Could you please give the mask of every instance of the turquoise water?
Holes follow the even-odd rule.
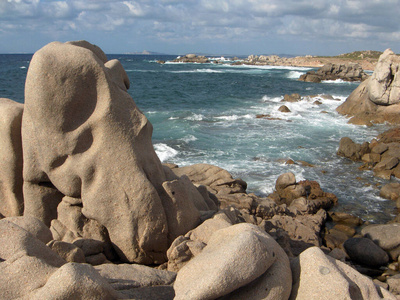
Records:
[[[293,172],[298,180],[308,179],[318,181],[324,190],[336,194],[340,204],[334,209],[353,213],[369,221],[387,221],[393,216],[395,203],[379,198],[379,190],[374,186],[383,182],[373,177],[371,172],[362,172],[357,169],[359,165],[337,156],[336,152],[341,137],[348,136],[358,142],[369,140],[388,128],[384,126],[368,127],[349,125],[344,117],[337,114],[335,110],[359,84],[341,82],[307,83],[298,81],[299,76],[310,68],[254,66],[234,66],[227,64],[190,64],[174,63],[158,64],[156,60],[172,60],[175,56],[108,55],[121,61],[131,81],[130,93],[139,107],[153,124],[153,143],[161,161],[175,163],[181,166],[198,163],[207,163],[220,166],[248,183],[248,191],[264,197],[273,191],[276,178],[284,172]],[[23,85],[30,57],[20,56],[0,57],[0,95],[23,103]],[[333,95],[336,100],[327,100],[320,98],[321,105],[314,104],[315,99],[309,100],[305,98],[298,103],[281,103],[284,94],[298,93],[303,96],[327,94]],[[315,167],[305,167],[300,164],[286,165],[281,161],[290,159],[306,161]],[[289,107],[291,113],[282,113],[277,110],[283,104]],[[258,114],[270,115],[274,119],[256,118]]]

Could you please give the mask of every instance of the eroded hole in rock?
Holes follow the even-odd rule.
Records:
[[[50,182],[44,181],[41,182],[39,182],[38,185],[44,187],[55,189],[57,188]]]
[[[51,163],[50,167],[53,169],[57,168],[64,164],[66,160],[69,157],[66,155],[58,157]]]
[[[93,135],[91,129],[86,129],[80,134],[77,140],[76,145],[72,153],[73,154],[77,154],[87,152],[85,151],[89,150],[93,143]]]

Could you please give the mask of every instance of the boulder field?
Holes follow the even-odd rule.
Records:
[[[25,103],[20,104],[8,99],[0,99],[1,126],[0,135],[3,146],[0,151],[0,299],[291,299],[397,299],[399,280],[398,272],[400,240],[392,237],[398,233],[398,223],[366,226],[360,219],[347,214],[326,212],[339,201],[335,195],[323,191],[317,182],[308,180],[297,182],[293,173],[286,173],[278,176],[274,193],[264,198],[246,192],[246,182],[234,178],[225,169],[206,164],[179,167],[172,164],[161,164],[151,144],[152,126],[127,92],[130,82],[119,60],[109,60],[100,48],[85,41],[63,43],[53,42],[34,53],[26,78]],[[380,281],[376,282],[357,271],[366,269],[379,272]],[[328,230],[326,226],[328,221],[335,226]],[[382,273],[390,269],[393,273]]]

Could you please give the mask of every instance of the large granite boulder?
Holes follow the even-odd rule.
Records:
[[[292,261],[293,287],[290,299],[295,299],[299,300],[304,299],[380,299],[395,299],[397,298],[386,290],[375,285],[372,280],[359,273],[351,267],[342,262],[324,254],[320,248],[312,247],[301,253],[299,257]]]
[[[39,288],[45,284],[52,273],[54,272],[65,263],[65,261],[38,239],[26,230],[5,218],[0,221],[0,299],[14,299],[25,295]]]
[[[31,299],[36,300],[52,298],[53,299],[80,299],[84,300],[97,299],[101,300],[116,299],[124,298],[113,289],[106,279],[101,276],[93,267],[87,264],[71,263],[67,263],[58,269],[51,275],[43,286],[26,295],[24,299]]]
[[[174,177],[174,181],[168,182],[163,168],[153,148],[151,140],[152,126],[128,94],[129,80],[119,60],[108,60],[101,49],[85,41],[63,43],[53,42],[36,52],[31,60],[25,87],[25,105],[22,123],[22,137],[24,161],[23,186],[25,206],[24,214],[36,217],[52,228],[52,233],[68,243],[79,237],[99,239],[112,245],[122,261],[142,263],[163,263],[166,259],[166,250],[176,236],[197,226],[201,222],[199,209],[210,210],[198,190],[185,178]],[[174,224],[168,216],[175,216]]]
[[[349,122],[366,125],[368,122],[379,123],[388,122],[394,124],[400,123],[400,103],[399,72],[400,58],[388,48],[380,57],[372,76],[360,84],[349,96],[344,103],[336,109],[341,114],[352,117]]]
[[[22,176],[23,159],[22,158],[21,125],[23,110],[23,104],[18,103],[11,100],[10,99],[0,98],[0,142],[1,146],[0,151],[0,212],[3,216],[18,216],[22,215],[24,207],[23,201],[22,188],[23,181]]]
[[[252,282],[267,272],[276,262],[280,255],[285,262],[284,265],[289,266],[289,261],[286,255],[277,243],[267,234],[254,225],[242,223],[218,230],[212,235],[203,251],[195,257],[179,271],[174,286],[176,295],[175,299],[214,299],[228,294]],[[272,293],[280,299],[285,299],[281,295],[288,295],[289,291],[278,287],[277,283],[271,280],[271,284],[263,283],[266,285],[261,284],[264,288],[262,293],[265,298],[261,298],[257,297],[252,299],[273,299],[267,297],[269,293]],[[291,280],[289,268],[285,273],[286,278],[282,278],[279,286],[290,287]],[[244,295],[252,295],[247,291],[243,291]],[[276,274],[274,272],[268,275]]]
[[[396,104],[400,102],[400,57],[395,54],[390,49],[386,49],[380,57],[369,83],[368,94],[370,100],[374,103],[380,105],[389,105]]]

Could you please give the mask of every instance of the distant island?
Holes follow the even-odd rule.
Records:
[[[168,55],[164,53],[163,53],[148,51],[146,50],[141,51],[143,52],[128,52],[123,54],[134,55]]]

